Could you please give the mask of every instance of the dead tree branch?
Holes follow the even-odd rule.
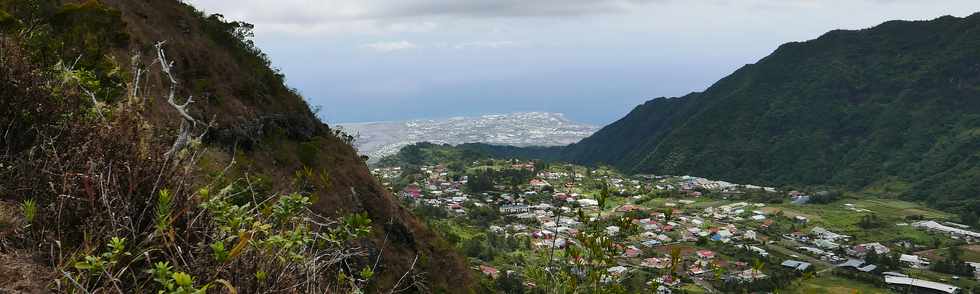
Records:
[[[161,70],[169,80],[170,84],[167,100],[168,104],[177,111],[182,118],[180,129],[178,136],[170,150],[164,155],[169,157],[186,147],[191,139],[191,134],[194,128],[198,125],[198,121],[188,113],[187,108],[190,104],[194,102],[193,96],[189,96],[183,104],[176,102],[176,94],[179,83],[173,74],[173,62],[168,59],[164,49],[165,41],[161,41],[155,45],[158,57],[157,60],[161,66]]]

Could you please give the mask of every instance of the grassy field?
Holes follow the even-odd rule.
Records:
[[[962,249],[962,259],[966,261],[973,262],[980,262],[980,245],[964,245],[959,247]],[[933,260],[939,260],[944,258],[947,253],[946,250],[928,250],[915,253]]]
[[[808,228],[821,226],[836,232],[850,235],[863,242],[882,241],[889,241],[897,239],[908,239],[920,244],[930,244],[934,238],[946,238],[939,236],[934,236],[910,226],[899,226],[898,223],[908,223],[907,216],[921,216],[934,219],[950,219],[952,215],[938,210],[930,209],[916,203],[898,200],[868,198],[870,199],[848,199],[829,204],[812,204],[804,205],[782,204],[773,205],[764,209],[768,212],[782,211],[788,217],[802,216],[807,217],[810,221]],[[872,230],[862,229],[856,225],[864,215],[874,214],[885,224],[881,227]],[[845,204],[853,204],[853,208],[845,206]]]
[[[867,294],[879,294],[893,293],[888,290],[877,288],[873,285],[861,282],[841,278],[829,275],[818,277],[809,280],[800,282],[798,286],[786,290],[782,293],[799,294],[852,294],[856,293]]]
[[[918,269],[907,269],[902,271],[911,276],[911,277],[921,279],[950,284],[956,286],[963,288],[976,288],[979,282],[969,277],[959,277],[959,279],[953,279],[953,276],[948,274],[940,273],[928,270]]]
[[[685,292],[681,293],[696,294],[707,293],[704,288],[694,284],[686,284],[679,288]]]
[[[920,216],[931,219],[951,219],[953,215],[940,211],[928,208],[916,203],[906,201],[887,199],[867,198],[865,199],[848,199],[829,204],[796,205],[787,203],[770,205],[760,209],[768,213],[781,212],[788,217],[802,216],[808,218],[810,222],[804,231],[820,226],[839,233],[850,235],[863,242],[885,242],[900,239],[907,239],[921,245],[932,244],[935,238],[947,239],[940,235],[933,235],[910,226],[899,226],[898,223],[909,223],[908,216]],[[731,203],[733,201],[715,200],[703,197],[691,199],[697,202],[685,206],[690,209],[698,209],[708,207],[715,207]],[[870,230],[862,229],[856,225],[864,215],[874,214],[884,223],[883,227]],[[674,203],[680,205],[675,198],[653,198],[639,205],[644,207],[659,210],[665,208],[666,203]],[[618,201],[607,209],[613,209],[622,203]],[[844,205],[853,203],[853,208]]]

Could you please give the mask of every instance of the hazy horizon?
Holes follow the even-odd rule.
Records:
[[[702,90],[745,64],[756,62],[783,43],[813,39],[833,29],[866,29],[889,20],[926,20],[948,15],[963,17],[980,10],[980,1],[951,0],[926,2],[897,0],[823,1],[795,0],[702,1],[697,3],[668,0],[587,0],[558,1],[477,0],[463,2],[444,0],[335,0],[329,1],[285,0],[270,8],[265,1],[191,0],[199,9],[256,24],[255,41],[287,76],[287,83],[301,92],[313,106],[322,105],[321,119],[329,123],[396,121],[532,111],[564,113],[569,120],[603,126],[620,118],[635,106],[656,97],[674,97]]]

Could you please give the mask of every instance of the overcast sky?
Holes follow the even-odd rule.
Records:
[[[289,85],[298,89],[314,105],[322,106],[321,118],[330,123],[434,118],[520,111],[564,112],[573,120],[604,125],[621,117],[636,105],[659,96],[677,96],[701,90],[745,64],[752,63],[772,52],[781,43],[813,39],[830,30],[867,28],[891,19],[924,20],[946,15],[966,16],[980,10],[979,0],[514,0],[187,0],[201,10],[256,24],[256,42],[286,74]]]

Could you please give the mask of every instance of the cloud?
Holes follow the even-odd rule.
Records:
[[[398,51],[413,50],[427,48],[444,50],[448,49],[457,50],[482,49],[500,49],[522,47],[528,44],[515,41],[475,41],[452,43],[444,42],[440,42],[424,45],[404,40],[399,41],[391,41],[370,43],[361,45],[360,47],[381,53],[386,53]]]
[[[658,0],[464,0],[399,0],[378,11],[382,16],[395,17],[442,16],[481,17],[541,17],[589,15],[625,11],[635,6],[660,1]]]
[[[419,46],[411,42],[406,41],[402,40],[403,41],[383,42],[371,43],[362,45],[362,47],[370,49],[379,52],[386,53],[390,52],[407,50],[411,50],[419,48]]]
[[[459,43],[452,46],[452,48],[457,49],[496,49],[516,47],[520,45],[520,43],[513,41],[475,41],[473,42],[469,42]]]
[[[259,29],[291,33],[311,33],[354,32],[358,33],[399,32],[428,32],[439,26],[437,22],[479,18],[546,18],[606,14],[626,11],[643,4],[669,0],[277,0],[274,4],[266,0],[185,0],[208,13],[220,12],[230,18],[255,23]]]
[[[392,32],[399,33],[420,33],[429,32],[434,30],[438,27],[437,23],[429,21],[425,21],[423,22],[415,22],[393,23],[386,26],[385,29]]]

